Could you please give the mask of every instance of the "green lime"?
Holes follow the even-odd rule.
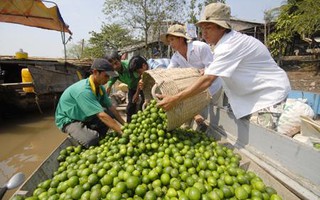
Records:
[[[75,199],[80,199],[82,195],[85,191],[83,187],[80,185],[76,185],[78,186],[75,186],[71,194],[72,198]]]
[[[74,176],[70,177],[67,181],[67,185],[68,183],[69,187],[73,187],[72,188],[79,184],[79,178],[77,176]]]
[[[93,189],[95,190],[91,190],[90,199],[90,200],[94,200],[101,199],[102,195],[102,194],[100,189]]]
[[[240,200],[244,200],[248,198],[249,196],[248,192],[247,191],[247,190],[240,186],[241,187],[237,187],[235,190],[235,194],[236,198]]]
[[[277,194],[272,194],[270,198],[270,200],[282,200],[282,197]]]
[[[170,182],[170,175],[166,173],[163,173],[160,178],[162,185],[168,185]]]
[[[156,200],[157,198],[156,193],[153,191],[149,191],[145,194],[144,199],[147,200]]]
[[[201,198],[201,193],[199,189],[195,187],[191,187],[188,192],[188,194],[187,194],[189,199],[192,200],[200,200]]]
[[[147,186],[144,184],[140,184],[142,185],[138,185],[135,190],[135,194],[141,197],[142,197],[146,194],[147,190]]]
[[[140,179],[138,177],[134,176],[129,176],[126,181],[127,188],[130,189],[135,189],[140,183]]]
[[[92,184],[90,185],[96,185],[94,184],[98,183],[99,179],[98,175],[94,173],[93,173],[89,175],[88,178],[88,183]]]

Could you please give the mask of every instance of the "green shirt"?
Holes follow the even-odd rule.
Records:
[[[112,78],[107,82],[107,86],[110,87],[118,80],[122,82],[123,83],[127,84],[129,89],[136,89],[139,81],[139,77],[131,76],[130,72],[129,71],[129,61],[121,61],[122,69],[122,71],[117,73],[120,75],[117,77]]]
[[[55,122],[58,128],[61,130],[65,124],[76,121],[85,121],[89,119],[94,115],[98,113],[103,112],[103,107],[111,107],[112,103],[105,90],[103,86],[99,86],[95,95],[96,90],[94,84],[90,84],[90,76],[89,78],[81,80],[68,87],[63,93],[60,98],[56,109],[55,116]]]

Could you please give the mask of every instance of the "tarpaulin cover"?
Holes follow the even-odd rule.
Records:
[[[64,21],[62,17],[56,4],[52,7],[48,7],[40,0],[0,0],[0,22],[14,23],[28,26],[41,28],[63,32],[66,32],[72,35],[72,33],[69,29],[68,25]],[[48,1],[50,3],[54,3],[49,1]]]

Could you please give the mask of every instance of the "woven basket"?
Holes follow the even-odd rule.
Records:
[[[147,70],[143,75],[143,79],[144,87],[143,91],[146,99],[150,99],[155,98],[152,94],[157,93],[168,95],[174,95],[178,93],[186,88],[190,86],[201,76],[198,70],[194,68],[177,68],[163,69],[159,69]],[[185,122],[193,118],[197,114],[201,112],[210,102],[210,93],[206,90],[196,95],[182,101],[176,106],[172,109],[167,112],[168,123],[167,126],[167,130],[171,130],[180,126]]]

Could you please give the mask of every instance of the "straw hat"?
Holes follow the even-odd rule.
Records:
[[[168,45],[169,43],[167,39],[167,36],[170,35],[178,37],[182,37],[187,39],[188,40],[192,39],[190,37],[186,35],[186,30],[185,26],[178,24],[173,24],[175,25],[171,25],[168,30],[167,33],[160,36],[161,41],[165,44]]]
[[[206,22],[210,23],[214,23],[218,25],[227,29],[231,29],[230,20],[231,12],[230,7],[225,4],[221,3],[212,3],[206,6],[203,14],[201,17],[200,21],[195,24],[198,26],[202,23]]]

